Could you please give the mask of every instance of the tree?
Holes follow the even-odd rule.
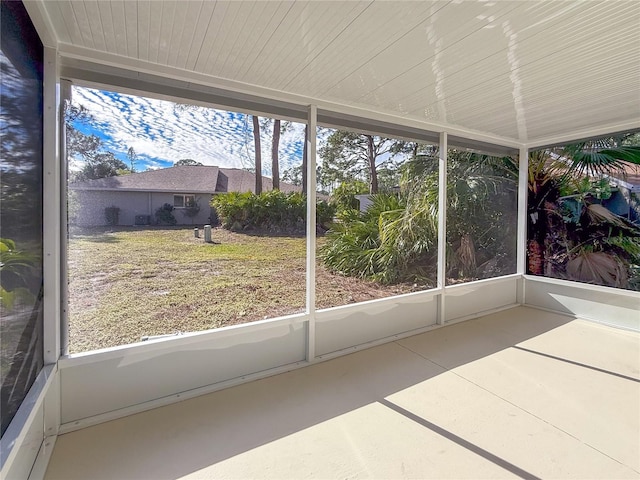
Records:
[[[67,103],[65,106],[65,125],[66,147],[67,155],[69,160],[79,157],[85,159],[96,153],[101,148],[101,139],[94,134],[88,135],[81,132],[75,127],[76,123],[82,123],[89,124],[92,120],[91,116],[84,106]]]
[[[302,166],[294,166],[290,168],[285,170],[284,169],[282,176],[282,180],[290,184],[298,186],[302,185]]]
[[[257,196],[262,192],[262,166],[261,153],[260,130],[259,119],[256,115],[252,115],[253,127],[254,144],[255,152],[255,192]]]
[[[360,202],[356,199],[356,195],[365,194],[368,192],[368,186],[365,182],[358,180],[350,182],[344,182],[334,189],[331,195],[331,204],[335,206],[337,211],[340,212],[349,209],[354,210],[358,210],[360,206]]]
[[[76,174],[76,179],[82,181],[102,178],[126,174],[131,172],[125,163],[115,157],[112,152],[107,152],[105,153],[97,153],[88,158],[77,175]]]
[[[378,193],[379,189],[378,176],[378,168],[393,157],[393,148],[399,142],[387,138],[365,134],[359,134],[345,131],[335,130],[327,139],[326,144],[320,149],[320,155],[323,161],[324,174],[332,178],[337,183],[359,179],[369,181],[369,193]],[[389,153],[389,158],[383,162],[379,161],[381,157]]]
[[[127,154],[127,158],[129,159],[130,163],[130,173],[134,173],[135,171],[135,162],[137,159],[137,155],[133,147],[129,147]]]
[[[196,161],[192,159],[183,159],[176,161],[173,166],[203,166],[203,163]]]
[[[273,190],[279,190],[280,186],[279,181],[280,181],[279,166],[279,145],[281,130],[281,121],[278,119],[274,119],[273,127],[272,148],[272,174]]]
[[[89,124],[93,121],[91,116],[84,106],[68,104],[65,107],[65,127],[67,156],[69,161],[81,159],[83,163],[79,172],[70,172],[70,179],[82,181],[132,173],[135,160],[137,156],[133,148],[129,148],[128,156],[131,161],[131,169],[123,162],[115,157],[113,153],[105,150],[100,138],[93,134],[87,135],[76,128],[76,124],[81,123]]]

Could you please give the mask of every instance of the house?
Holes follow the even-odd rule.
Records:
[[[6,416],[4,393],[20,390],[16,411],[0,440],[0,477],[8,479],[137,478],[549,478],[637,478],[640,471],[639,359],[640,296],[637,292],[527,274],[527,163],[530,150],[640,129],[640,2],[619,0],[406,2],[360,1],[315,2],[90,0],[1,0],[2,192],[1,213],[6,207],[4,186],[16,187],[17,226],[25,230],[40,219],[26,245],[39,245],[41,288],[31,315],[34,327],[2,336],[2,366],[24,373],[25,381],[2,388],[2,417]],[[307,123],[309,198],[315,198],[317,126],[362,131],[440,145],[439,175],[446,180],[448,146],[519,155],[519,182],[516,272],[499,278],[446,285],[447,215],[446,181],[439,182],[438,279],[434,289],[319,310],[315,302],[315,236],[307,237],[306,310],[295,315],[74,355],[67,351],[67,177],[61,148],[62,115],[75,84]],[[167,195],[196,195],[183,184]],[[108,289],[108,278],[87,288]],[[307,226],[313,232],[316,217],[308,215]],[[152,292],[140,293],[142,309]],[[109,320],[119,322],[115,304]],[[5,174],[11,161],[19,166]],[[25,205],[40,211],[31,216]]]
[[[178,225],[200,225],[212,222],[217,223],[216,213],[209,207],[212,196],[219,193],[255,191],[255,174],[245,170],[234,168],[222,168],[215,166],[175,166],[167,168],[73,183],[69,184],[70,191],[75,193],[70,196],[70,203],[75,202],[78,206],[70,205],[70,222],[79,226],[99,226],[109,224],[105,212],[109,207],[116,207],[118,211],[116,225],[144,225],[156,223],[155,212],[165,204],[171,204],[174,208],[173,213]],[[280,190],[284,192],[300,192],[302,187],[280,182]],[[272,178],[262,176],[263,191],[273,190]],[[197,211],[190,209],[194,204],[200,207]]]

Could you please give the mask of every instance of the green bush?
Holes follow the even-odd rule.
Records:
[[[327,233],[327,241],[324,247],[319,250],[320,258],[331,271],[345,275],[369,279],[388,284],[404,281],[413,281],[430,284],[432,280],[435,255],[435,233],[429,217],[422,218],[414,214],[412,219],[407,220],[407,199],[394,194],[376,194],[372,196],[373,203],[364,213],[354,209],[346,209],[338,214],[338,220]],[[417,232],[421,234],[421,240],[413,237]],[[410,232],[405,228],[404,223],[410,223]]]
[[[107,225],[111,226],[115,226],[118,225],[119,221],[119,213],[120,209],[119,208],[115,206],[110,206],[112,207],[106,207],[105,210],[105,218]]]
[[[155,216],[158,224],[163,225],[176,225],[177,221],[173,214],[174,206],[168,203],[166,203],[155,211]]]
[[[359,202],[355,196],[361,194],[369,194],[369,187],[365,182],[358,180],[353,180],[353,181],[341,183],[332,193],[331,198],[331,205],[335,207],[337,212],[341,212],[344,210],[359,209]]]
[[[284,193],[277,190],[262,193],[258,195],[249,192],[243,193],[234,192],[216,195],[212,199],[211,204],[215,209],[224,228],[234,231],[257,230],[265,230],[283,232],[304,232],[306,228],[306,197],[299,193]],[[334,210],[325,202],[320,201],[317,208],[318,216],[318,222],[322,224],[327,223],[332,219]]]

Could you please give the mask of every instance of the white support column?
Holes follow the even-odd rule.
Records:
[[[59,108],[57,91],[58,75],[58,62],[56,49],[44,48],[43,116],[43,225],[44,257],[43,261],[44,279],[44,364],[55,364],[60,356],[60,329],[61,307],[60,271],[61,265],[60,252],[61,248],[60,225],[61,210],[60,205],[60,188],[61,184],[58,142],[59,138],[58,128]]]
[[[317,107],[314,105],[310,105],[308,115],[308,129],[309,135],[307,149],[307,214],[306,247],[306,312],[308,316],[307,347],[307,361],[312,362],[315,358],[315,301],[316,263],[316,166]]]
[[[448,140],[446,132],[441,132],[439,142],[439,175],[438,186],[439,190],[438,197],[438,250],[437,281],[437,287],[440,291],[439,298],[438,318],[437,323],[441,325],[445,323],[445,299],[444,288],[446,284],[446,208],[447,164],[447,160]]]
[[[521,275],[526,274],[527,254],[527,208],[528,186],[528,149],[522,146],[519,151],[518,199],[517,212],[518,216],[517,233],[517,268],[516,272]],[[517,300],[520,304],[524,304],[525,300],[524,283],[524,278],[521,278],[518,283]]]
[[[72,101],[72,82],[61,78],[60,83],[59,134],[59,144],[60,188],[59,193],[60,203],[58,204],[60,213],[59,232],[60,244],[59,253],[61,262],[61,266],[59,276],[59,282],[61,286],[61,315],[60,319],[61,337],[60,351],[61,355],[68,355],[68,276],[67,261],[68,225],[68,211],[67,180],[68,172],[66,142],[65,113],[65,106]]]
[[[60,281],[62,265],[61,208],[61,192],[60,131],[60,118],[61,106],[58,92],[59,82],[59,59],[56,48],[44,48],[43,114],[43,247],[44,297],[43,334],[44,364],[52,366],[52,379],[44,394],[43,420],[44,438],[57,435],[60,424],[60,398],[58,386],[57,362],[61,351],[62,295],[63,288]]]

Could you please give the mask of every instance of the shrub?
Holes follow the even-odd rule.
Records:
[[[175,225],[177,224],[177,221],[172,213],[174,209],[173,205],[169,204],[170,203],[166,203],[156,210],[155,215],[158,224]]]
[[[211,204],[215,209],[224,228],[234,231],[257,230],[265,230],[281,232],[304,232],[306,225],[306,197],[300,193],[285,193],[277,190],[273,190],[257,195],[249,192],[243,193],[234,192],[216,195],[212,199]],[[333,216],[333,210],[325,201],[318,202],[318,221],[328,223]]]
[[[370,279],[387,284],[408,280],[429,283],[433,275],[435,252],[434,244],[435,234],[428,215],[424,216],[408,211],[406,199],[393,194],[375,194],[373,198],[373,204],[363,213],[354,209],[346,209],[338,214],[338,220],[327,234],[327,241],[324,247],[319,250],[320,257],[330,270],[344,275]]]
[[[369,193],[369,187],[365,182],[358,180],[353,180],[355,181],[341,183],[332,193],[331,198],[331,204],[335,207],[337,212],[340,212],[344,210],[355,209],[359,209],[359,202],[355,196],[361,194],[365,194]]]
[[[317,224],[325,229],[328,229],[333,220],[337,210],[335,206],[330,204],[323,200],[316,203],[316,210]]]
[[[200,212],[199,197],[194,200],[188,200],[186,205],[182,210],[183,215],[191,219],[193,224],[193,220],[198,214]]]
[[[119,221],[119,213],[120,209],[119,208],[115,206],[110,206],[112,207],[106,207],[105,210],[105,218],[107,225],[112,226],[118,225]]]

